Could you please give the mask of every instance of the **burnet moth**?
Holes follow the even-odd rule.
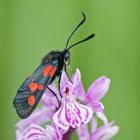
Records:
[[[82,19],[70,35],[67,41],[65,49],[62,51],[52,51],[50,52],[43,58],[41,63],[31,76],[26,79],[19,88],[13,102],[13,105],[16,110],[16,111],[19,116],[19,117],[24,119],[30,116],[38,104],[46,88],[48,88],[54,94],[52,90],[48,87],[54,80],[57,77],[59,77],[59,81],[60,83],[62,69],[63,70],[66,70],[66,66],[69,64],[70,60],[70,54],[69,50],[73,47],[94,37],[94,34],[92,34],[82,40],[77,42],[70,46],[69,45],[70,40],[73,35],[85,21],[86,19],[86,17],[84,13],[82,13],[83,18]]]

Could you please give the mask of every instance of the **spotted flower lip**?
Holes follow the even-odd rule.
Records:
[[[46,128],[44,128],[35,124],[32,124],[32,125],[26,128],[25,131],[18,136],[17,140],[61,140],[61,135],[59,133],[56,129],[49,125],[46,126]]]
[[[79,70],[76,70],[76,72],[73,77],[71,81],[68,78],[65,72],[63,70],[60,85],[60,91],[63,97],[62,96],[61,106],[58,111],[54,114],[53,119],[53,120],[56,125],[62,129],[67,130],[69,129],[69,127],[75,128],[79,127],[84,123],[88,123],[91,118],[93,114],[93,112],[90,107],[81,104],[77,102],[74,95],[75,93],[75,89],[79,83],[80,81],[80,75]]]

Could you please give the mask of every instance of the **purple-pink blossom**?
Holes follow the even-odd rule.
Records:
[[[64,71],[62,74],[60,85],[60,90],[62,97],[61,102],[61,106],[55,114],[54,113],[53,119],[54,123],[60,128],[68,131],[69,127],[76,128],[80,127],[83,123],[88,123],[91,118],[93,114],[93,112],[91,108],[85,105],[83,105],[77,102],[75,97],[74,96],[75,91],[74,91],[76,87],[79,83],[80,79],[79,80],[80,74],[79,76],[79,72],[77,69],[76,73],[78,74],[75,74],[71,81],[67,78],[66,74]]]
[[[79,140],[110,140],[113,136],[117,134],[119,130],[119,127],[112,122],[110,122],[106,124],[104,124],[104,125],[97,128],[97,121],[94,119],[92,119],[91,123],[90,121],[91,129],[90,131],[87,126],[87,125],[84,124],[81,126],[82,127],[77,129],[77,133]]]
[[[119,128],[114,122],[109,122],[104,112],[105,107],[101,101],[106,94],[109,89],[111,80],[105,76],[102,76],[96,80],[91,84],[86,93],[82,84],[80,70],[76,68],[76,72],[73,75],[71,80],[63,70],[60,82],[60,91],[57,87],[53,82],[49,87],[55,94],[54,96],[50,90],[46,89],[41,101],[41,107],[37,109],[33,112],[31,116],[26,119],[19,121],[16,125],[17,130],[16,131],[17,140],[71,140],[71,134],[76,132],[79,140],[110,140],[118,132]],[[102,126],[98,127],[97,119],[99,119],[103,122]],[[90,129],[87,128],[90,123]]]

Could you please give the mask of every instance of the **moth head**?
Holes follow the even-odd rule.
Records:
[[[66,65],[69,65],[70,61],[70,52],[66,50],[65,52],[64,50],[64,61]]]

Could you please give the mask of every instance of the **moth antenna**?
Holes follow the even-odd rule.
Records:
[[[84,13],[82,12],[83,19],[81,20],[73,31],[70,35],[67,41],[66,46],[64,50],[67,50],[70,40],[75,32],[77,31],[82,24],[86,21],[86,17]]]
[[[90,35],[82,40],[81,40],[74,44],[70,46],[67,50],[68,50],[77,45],[84,42],[89,40],[93,38],[95,35],[96,34],[92,34]]]

